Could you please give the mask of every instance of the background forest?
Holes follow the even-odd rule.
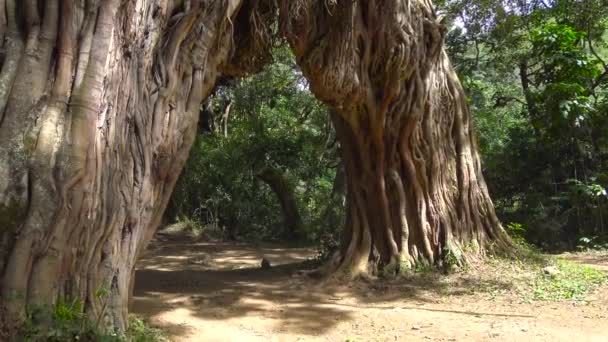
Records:
[[[512,235],[550,251],[608,247],[608,45],[608,8],[603,0],[506,0],[457,0],[435,2],[449,29],[446,41],[449,55],[466,89],[474,116],[478,141],[482,152],[485,176],[500,219]],[[345,182],[339,158],[339,148],[326,108],[313,97],[288,48],[276,47],[273,62],[261,73],[244,80],[223,80],[201,111],[199,134],[186,167],[180,178],[166,215],[167,223],[177,222],[200,234],[227,239],[241,239],[251,241],[276,239],[319,244],[325,254],[338,244],[344,208]]]

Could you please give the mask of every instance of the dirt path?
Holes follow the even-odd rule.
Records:
[[[243,245],[207,243],[186,243],[182,241],[155,242],[140,264],[137,274],[132,311],[143,316],[166,331],[174,341],[341,341],[608,341],[608,288],[603,288],[592,295],[596,300],[584,305],[570,302],[548,303],[524,303],[512,297],[471,294],[470,289],[491,285],[500,289],[500,284],[464,284],[461,291],[452,289],[449,296],[442,295],[443,284],[431,282],[413,285],[405,290],[377,285],[367,286],[360,284],[351,287],[323,284],[294,275],[312,252],[306,249],[259,248]],[[270,269],[260,269],[259,264],[263,254],[274,266]],[[597,258],[596,262],[599,267],[608,267],[607,258]]]

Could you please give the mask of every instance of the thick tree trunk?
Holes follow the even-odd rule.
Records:
[[[303,225],[300,213],[294,195],[294,191],[285,177],[285,176],[278,171],[270,168],[265,168],[256,174],[257,177],[269,185],[269,186],[276,195],[280,203],[284,220],[285,232],[285,236],[290,239],[297,239],[301,234]]]
[[[483,254],[486,249],[494,245],[507,246],[509,241],[497,218],[482,175],[479,156],[464,92],[442,46],[445,30],[427,0],[404,0],[306,1],[281,1],[281,29],[291,43],[299,63],[310,82],[313,92],[333,109],[332,117],[341,146],[348,179],[347,232],[338,267],[352,275],[373,273],[377,270],[391,273],[421,262],[435,264],[461,262]]]
[[[331,194],[321,217],[323,218],[323,222],[330,226],[328,228],[333,230],[338,229],[344,225],[333,221],[331,216],[335,216],[334,212],[339,212],[345,208],[346,202],[346,176],[342,162],[340,164],[336,166],[336,172],[333,183]]]
[[[5,336],[14,334],[29,307],[54,304],[58,299],[81,300],[89,317],[97,320],[104,311],[102,323],[125,331],[127,303],[136,258],[155,232],[195,136],[200,106],[221,74],[242,74],[256,65],[234,51],[235,34],[248,35],[242,28],[256,15],[258,31],[266,29],[260,15],[248,5],[248,13],[240,16],[241,1],[97,0],[0,0],[3,38],[6,53],[0,75],[0,320]],[[102,287],[109,289],[109,298],[101,299],[94,295]]]
[[[274,0],[205,0],[199,1],[139,0],[0,0],[0,32],[5,53],[0,72],[0,327],[7,335],[15,332],[29,306],[52,305],[58,299],[81,300],[89,317],[96,319],[103,314],[103,323],[124,331],[126,327],[126,306],[136,258],[155,232],[195,135],[200,104],[220,76],[239,76],[257,69],[270,59]],[[442,48],[443,29],[426,0],[327,0],[281,0],[281,31],[289,39],[315,94],[332,108],[348,178],[348,235],[342,251],[341,266],[354,274],[370,272],[369,263],[385,268],[420,262],[439,262],[449,256],[475,256],[492,244],[505,244],[507,240],[495,214],[483,179],[464,94]],[[108,309],[94,293],[101,287],[109,288]]]

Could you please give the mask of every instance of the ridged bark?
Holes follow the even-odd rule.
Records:
[[[336,267],[354,276],[382,271],[392,273],[419,263],[437,264],[462,262],[482,254],[493,245],[508,246],[509,240],[498,221],[482,175],[480,160],[464,92],[443,48],[443,40],[446,29],[427,0],[401,0],[309,1],[281,1],[281,29],[290,43],[314,93],[331,108],[348,180],[347,235]]]
[[[276,15],[272,0],[180,0],[0,0],[0,29],[5,53],[0,72],[0,327],[2,341],[15,332],[30,306],[53,305],[58,299],[83,301],[88,316],[123,331],[126,327],[127,304],[136,258],[155,232],[196,133],[199,108],[220,77],[241,76],[254,71],[269,61]],[[347,178],[348,224],[338,266],[354,275],[373,272],[377,266],[391,271],[420,262],[439,263],[449,257],[475,257],[494,244],[507,246],[508,240],[497,219],[481,173],[480,163],[464,94],[442,46],[444,30],[427,0],[403,0],[280,0],[279,31],[290,43],[315,94],[332,108],[332,118],[340,141]],[[94,294],[102,287],[110,289],[107,307]]]
[[[127,304],[136,258],[154,234],[195,137],[200,104],[208,95],[221,75],[245,74],[255,63],[242,64],[234,52],[235,33],[248,36],[234,27],[248,27],[252,10],[240,16],[241,1],[97,0],[6,0],[1,2],[0,27],[6,53],[0,74],[0,267],[1,341],[13,335],[23,320],[27,309],[53,304],[60,299],[68,301],[81,300],[88,316],[122,332],[126,328]],[[95,295],[99,288],[109,288],[109,298],[101,299]]]

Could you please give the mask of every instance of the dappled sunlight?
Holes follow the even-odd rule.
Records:
[[[164,271],[180,270],[229,269],[237,269],[256,268],[260,266],[262,258],[266,258],[274,266],[302,262],[311,258],[316,254],[311,249],[301,248],[292,248],[266,247],[256,248],[249,245],[222,242],[214,243],[202,242],[183,244],[183,242],[177,241],[149,250],[138,265],[138,269],[144,269]]]
[[[187,308],[191,315],[208,321],[229,319],[234,317],[259,316],[268,321],[268,328],[274,327],[302,334],[319,334],[328,330],[336,323],[336,319],[347,320],[351,317],[350,308],[341,308],[325,300],[335,293],[310,293],[306,288],[311,285],[300,279],[293,281],[289,274],[277,274],[272,269],[268,271],[251,268],[240,270],[192,271],[162,271],[146,269],[138,271],[134,299],[134,311],[145,312],[153,319],[174,315],[176,308]]]
[[[314,267],[313,263],[305,261],[315,255],[313,250],[302,248],[280,248],[272,246],[255,246],[231,243],[165,242],[153,244],[138,266],[131,311],[143,316],[156,326],[163,329],[176,341],[328,341],[341,341],[352,335],[354,340],[367,340],[371,336],[381,341],[390,340],[419,341],[432,334],[436,340],[448,340],[455,336],[466,337],[469,331],[475,331],[478,336],[505,336],[499,341],[508,341],[507,336],[523,340],[535,335],[528,334],[528,330],[542,322],[552,330],[551,334],[568,334],[572,325],[586,325],[590,336],[600,336],[602,329],[583,317],[588,314],[584,307],[558,310],[550,303],[525,303],[516,295],[517,289],[513,274],[498,274],[482,269],[444,275],[433,272],[424,272],[376,282],[350,282],[313,279],[300,275],[299,271]],[[551,326],[557,315],[569,314],[568,325]],[[260,268],[261,257],[269,258],[273,266],[267,269]],[[598,317],[608,318],[600,313],[593,313]]]
[[[294,273],[305,266],[304,262],[314,256],[314,250],[302,248],[255,247],[228,243],[185,243],[181,242],[152,246],[138,266],[132,306],[132,310],[144,315],[160,327],[168,326],[169,334],[176,336],[190,336],[192,329],[171,327],[168,322],[197,322],[197,330],[209,324],[229,321],[234,318],[257,317],[264,323],[255,328],[264,331],[280,331],[306,335],[318,335],[327,331],[340,321],[349,321],[352,317],[352,308],[338,306],[326,299],[337,295],[332,288],[322,291],[309,279],[298,276]],[[269,269],[261,269],[260,262],[263,257],[268,259],[273,266]],[[218,331],[219,325],[212,328]]]

